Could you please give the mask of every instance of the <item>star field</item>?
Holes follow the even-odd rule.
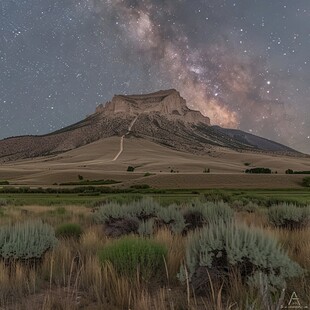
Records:
[[[44,134],[69,125],[94,112],[96,105],[109,100],[116,93],[143,93],[172,88],[178,89],[187,100],[189,107],[197,109],[211,118],[212,124],[241,129],[285,144],[310,154],[310,2],[306,0],[238,0],[194,0],[190,1],[180,0],[86,0],[82,1],[72,0],[63,1],[57,0],[2,0],[0,7],[0,138],[26,134]]]

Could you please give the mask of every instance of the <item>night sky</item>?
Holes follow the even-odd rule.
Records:
[[[64,0],[1,0],[0,9],[0,138],[28,134],[44,134],[71,124],[94,112],[96,106],[111,99],[114,94],[137,94],[172,88],[178,89],[187,100],[189,107],[197,109],[211,118],[211,122],[225,127],[238,128],[285,144],[310,154],[310,0],[304,0],[160,0]]]

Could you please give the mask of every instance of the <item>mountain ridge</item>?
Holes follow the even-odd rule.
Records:
[[[228,129],[210,125],[210,119],[199,112],[192,110],[187,107],[185,99],[181,97],[178,91],[171,89],[148,94],[140,95],[117,95],[110,101],[97,107],[95,113],[74,124],[45,135],[33,136],[29,135],[7,138],[0,141],[0,162],[12,161],[20,159],[37,157],[61,153],[83,146],[98,140],[114,136],[130,138],[132,136],[149,140],[176,150],[197,154],[205,154],[209,152],[215,147],[223,147],[239,151],[262,152],[293,156],[307,156],[288,147],[276,142],[238,130]],[[136,118],[133,128],[127,129]]]

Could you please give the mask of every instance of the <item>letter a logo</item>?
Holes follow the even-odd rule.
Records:
[[[299,299],[296,293],[294,291],[291,296],[290,300],[288,304],[290,306],[301,306],[301,303],[300,305]]]

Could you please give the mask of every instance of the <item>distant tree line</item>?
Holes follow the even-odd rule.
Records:
[[[270,174],[272,173],[271,169],[267,168],[263,168],[259,167],[258,168],[254,168],[248,169],[245,170],[245,173],[249,173],[262,174]]]
[[[288,169],[284,172],[287,174],[310,174],[310,171],[295,171],[291,169]]]

